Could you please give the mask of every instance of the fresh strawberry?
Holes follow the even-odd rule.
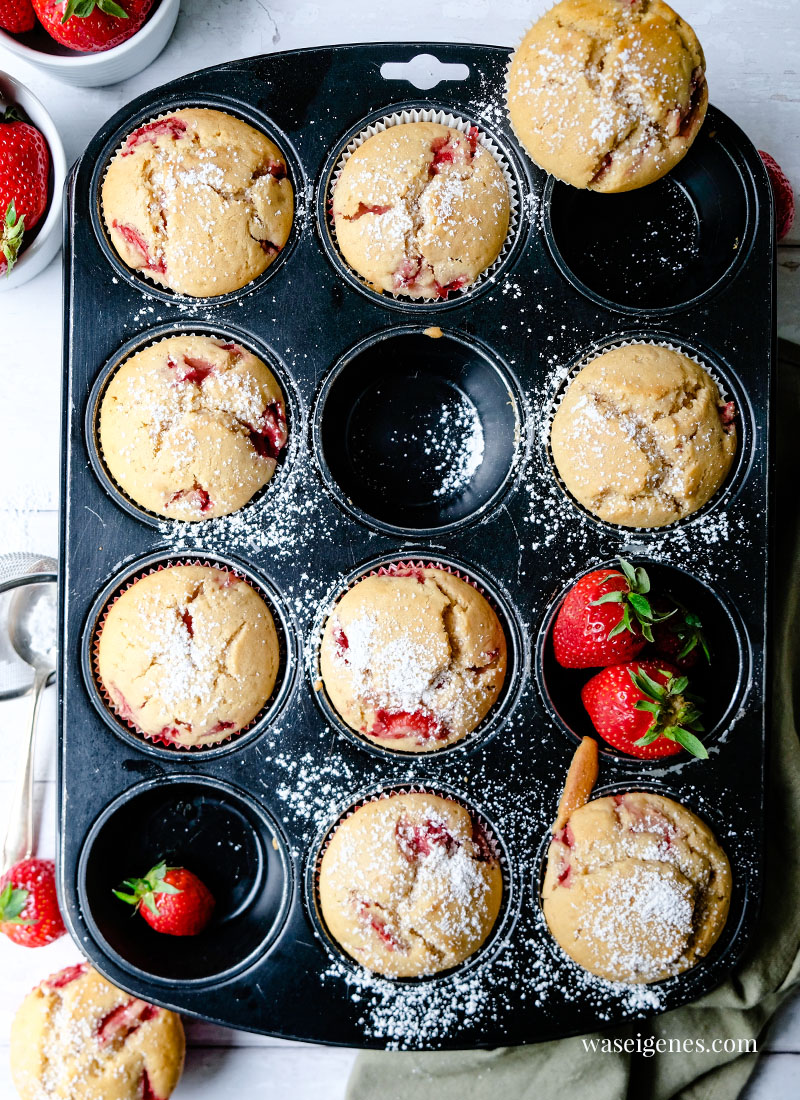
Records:
[[[793,224],[795,211],[794,193],[791,184],[783,171],[771,155],[763,151],[758,151],[768,173],[773,193],[776,223],[776,239],[780,240],[787,235]]]
[[[620,570],[608,568],[592,571],[581,578],[567,594],[559,610],[553,628],[553,642],[556,660],[565,668],[584,668],[606,666],[630,660],[640,652],[647,642],[653,642],[653,624],[668,616],[655,614],[647,595],[650,590],[650,581],[645,570],[619,558]]]
[[[14,34],[26,32],[32,30],[35,25],[35,15],[31,0],[0,0],[0,27]]]
[[[47,33],[58,42],[72,49],[83,52],[98,52],[110,49],[127,40],[141,28],[151,9],[154,0],[57,0],[32,0],[37,15]]]
[[[0,214],[2,221],[0,232],[0,275],[10,272],[20,252],[24,231],[32,229],[41,219],[47,207],[50,157],[46,141],[40,132],[28,122],[23,121],[15,108],[9,107],[0,119]]]
[[[592,722],[598,732],[611,746],[627,754],[643,758],[657,758],[676,754],[683,748],[696,757],[707,758],[708,753],[695,734],[703,731],[696,697],[687,693],[688,679],[667,662],[647,660],[608,667],[591,678],[582,689],[581,698]]]
[[[0,931],[18,944],[28,947],[43,946],[61,937],[66,931],[58,906],[55,882],[55,867],[52,860],[32,858],[18,862],[0,878]]]
[[[653,630],[655,649],[662,655],[670,660],[682,670],[686,670],[695,666],[703,655],[709,664],[711,660],[710,650],[699,617],[677,601],[673,601],[674,607],[674,614],[656,624]],[[667,608],[668,604],[664,602],[663,606]],[[657,603],[659,610],[662,605]]]
[[[142,878],[125,880],[124,885],[128,890],[113,890],[114,894],[121,900],[133,905],[152,928],[159,932],[178,936],[195,935],[201,932],[209,922],[215,905],[215,900],[205,884],[191,872],[181,867],[168,867],[162,860]]]

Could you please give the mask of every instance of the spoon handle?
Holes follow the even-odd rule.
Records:
[[[8,823],[0,863],[3,872],[21,860],[26,859],[33,853],[33,761],[34,738],[41,695],[48,679],[48,671],[36,669],[33,687],[33,697],[27,741],[23,746],[24,757],[22,766],[18,772],[9,805]]]

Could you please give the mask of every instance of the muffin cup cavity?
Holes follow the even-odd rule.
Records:
[[[340,824],[365,805],[397,795],[428,794],[455,802],[467,811],[500,867],[503,885],[503,895],[497,919],[485,941],[472,955],[459,965],[436,973],[412,977],[390,977],[376,973],[374,979],[400,985],[447,981],[450,977],[481,966],[493,956],[508,935],[515,920],[518,893],[512,872],[512,865],[499,831],[479,807],[455,790],[422,781],[382,785],[378,788],[358,793],[340,807],[336,815],[319,830],[311,845],[306,860],[304,893],[307,911],[315,933],[333,958],[362,973],[365,968],[346,952],[328,930],[323,916],[319,898],[319,877],[321,861]]]
[[[105,808],[91,828],[81,850],[77,874],[81,908],[93,937],[121,965],[159,983],[170,984],[219,982],[253,964],[278,939],[286,917],[292,892],[292,874],[287,844],[280,829],[263,808],[235,788],[215,778],[175,775],[136,785]],[[125,877],[142,875],[162,859],[170,866],[186,866],[208,886],[216,902],[210,926],[198,935],[181,937],[156,932],[112,893]]]
[[[162,109],[154,114],[153,105],[138,112],[121,123],[104,147],[97,161],[92,175],[90,208],[93,228],[100,248],[117,275],[134,288],[150,297],[175,304],[180,302],[203,303],[214,307],[228,303],[260,290],[291,255],[304,228],[306,183],[300,160],[289,139],[268,117],[241,103],[224,97],[203,95],[189,99],[177,99],[160,103]],[[143,125],[159,121],[180,109],[203,108],[221,111],[246,123],[274,142],[286,163],[288,177],[293,187],[294,205],[292,224],[288,239],[280,252],[263,272],[242,287],[219,295],[200,297],[175,292],[152,279],[144,269],[134,269],[127,266],[113,246],[103,217],[101,195],[103,185],[111,161],[120,153],[129,134]]]
[[[419,556],[426,551],[412,550],[406,553],[376,558],[363,564],[331,587],[319,607],[305,644],[305,663],[315,698],[327,722],[363,750],[390,760],[431,759],[480,747],[500,730],[515,707],[523,686],[524,670],[528,665],[525,636],[518,617],[506,595],[476,571],[444,556],[433,560]],[[496,700],[484,718],[473,731],[461,739],[437,749],[422,751],[410,751],[395,749],[380,744],[350,727],[339,714],[328,697],[320,672],[320,651],[325,626],[339,599],[360,581],[370,576],[392,575],[416,568],[431,568],[443,570],[474,587],[487,601],[498,617],[506,640],[507,664],[503,685]]]
[[[547,244],[562,275],[581,293],[603,307],[626,313],[646,312],[648,316],[669,314],[697,303],[727,283],[751,247],[753,232],[753,195],[738,161],[724,142],[725,128],[711,108],[704,125],[685,157],[665,177],[641,189],[611,195],[576,188],[550,177],[543,195],[544,231]]]
[[[493,510],[510,487],[525,447],[521,397],[515,379],[500,358],[473,338],[435,328],[431,335],[419,326],[401,326],[373,334],[348,351],[327,377],[318,396],[313,421],[314,448],[325,484],[343,508],[379,531],[413,536],[437,534],[476,521]]]
[[[250,743],[270,726],[281,712],[292,690],[298,662],[295,634],[290,617],[277,590],[267,579],[241,563],[226,557],[161,552],[150,555],[114,577],[96,598],[84,626],[81,653],[82,673],[90,699],[107,726],[135,748],[154,755],[189,758],[187,754],[208,759],[236,750]],[[279,646],[279,667],[272,693],[259,712],[246,726],[211,745],[184,746],[156,735],[147,734],[118,713],[100,677],[98,665],[99,640],[109,610],[119,597],[139,580],[167,568],[184,565],[201,566],[225,570],[246,583],[263,599],[273,617]]]
[[[698,615],[709,644],[711,659],[710,665],[702,655],[687,671],[691,693],[700,697],[705,731],[700,737],[710,753],[725,752],[728,733],[745,704],[751,684],[752,664],[751,647],[741,618],[726,595],[679,567],[623,551],[623,556],[633,564],[645,567],[651,580],[651,594],[670,596]],[[594,727],[582,703],[580,693],[584,684],[602,670],[600,666],[586,669],[562,668],[555,659],[551,630],[565,597],[582,575],[599,568],[618,568],[618,561],[611,559],[592,564],[581,575],[570,578],[547,607],[535,643],[534,664],[536,681],[546,710],[559,729],[577,743],[584,735],[596,738],[602,756],[615,764],[643,771],[670,769],[687,765],[701,769],[707,765],[706,761],[696,759],[685,752],[657,759],[642,759],[622,753],[607,744]],[[654,647],[647,646],[633,661],[658,659]],[[667,662],[674,663],[674,658],[664,657]]]
[[[227,517],[264,506],[266,501],[280,493],[297,458],[302,434],[302,420],[298,395],[288,370],[278,355],[261,341],[230,325],[212,325],[199,321],[191,321],[184,325],[166,324],[149,330],[128,341],[103,367],[92,386],[86,406],[84,424],[86,445],[92,470],[103,488],[120,508],[136,519],[152,527],[161,528],[165,525],[189,522],[160,515],[137,503],[115,480],[108,468],[102,448],[99,431],[101,406],[107,388],[119,369],[134,355],[173,337],[198,335],[235,342],[260,359],[274,375],[283,395],[287,422],[287,441],[277,458],[274,474],[242,507],[219,518],[224,521]],[[214,519],[193,521],[192,526],[214,523]]]
[[[390,113],[375,113],[357,124],[331,153],[323,171],[317,211],[321,241],[330,260],[350,284],[372,299],[392,308],[421,311],[442,310],[462,304],[484,290],[518,250],[524,236],[520,212],[523,174],[506,142],[485,126],[483,119],[479,124],[460,114],[421,104],[407,104]],[[332,209],[334,190],[343,169],[352,154],[371,137],[395,125],[419,122],[437,123],[467,133],[473,126],[477,126],[479,142],[491,155],[500,168],[508,188],[510,205],[508,230],[501,250],[495,260],[465,288],[450,291],[445,298],[434,300],[374,290],[343,257],[337,242]]]
[[[731,368],[722,362],[718,354],[666,333],[655,333],[651,330],[643,330],[598,341],[589,348],[582,350],[556,377],[550,397],[544,400],[544,415],[538,427],[540,453],[546,470],[550,473],[569,502],[581,515],[599,527],[627,538],[658,540],[677,529],[702,522],[713,513],[729,507],[735,500],[750,471],[755,437],[753,412],[749,397]],[[723,482],[709,500],[698,509],[662,526],[640,527],[611,523],[594,514],[574,497],[564,482],[555,464],[550,443],[553,420],[570,384],[583,368],[608,351],[638,344],[649,344],[669,349],[690,359],[704,370],[716,384],[723,402],[734,401],[736,412],[737,449],[732,464]]]

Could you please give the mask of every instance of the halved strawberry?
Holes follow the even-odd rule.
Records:
[[[676,667],[664,661],[648,660],[617,665],[604,669],[589,680],[581,692],[582,701],[597,732],[613,747],[624,753],[642,758],[657,758],[677,754],[682,748],[699,758],[708,758],[707,750],[695,734],[704,732],[697,698],[687,692],[689,681]]]

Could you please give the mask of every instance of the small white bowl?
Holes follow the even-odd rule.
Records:
[[[68,49],[55,41],[40,27],[21,38],[0,29],[0,56],[5,52],[25,60],[60,80],[79,87],[93,87],[114,84],[130,77],[147,67],[161,52],[172,34],[179,12],[180,0],[159,0],[143,26],[131,38],[112,49],[96,53],[79,53]],[[36,48],[26,44],[29,40],[35,42]]]
[[[52,119],[36,96],[22,84],[4,72],[0,72],[0,97],[6,104],[19,106],[31,122],[43,135],[49,148],[52,176],[52,194],[43,220],[36,228],[36,236],[26,248],[23,235],[23,248],[11,271],[0,277],[0,292],[14,289],[35,276],[47,266],[59,250],[62,239],[62,202],[67,167],[63,144]]]

